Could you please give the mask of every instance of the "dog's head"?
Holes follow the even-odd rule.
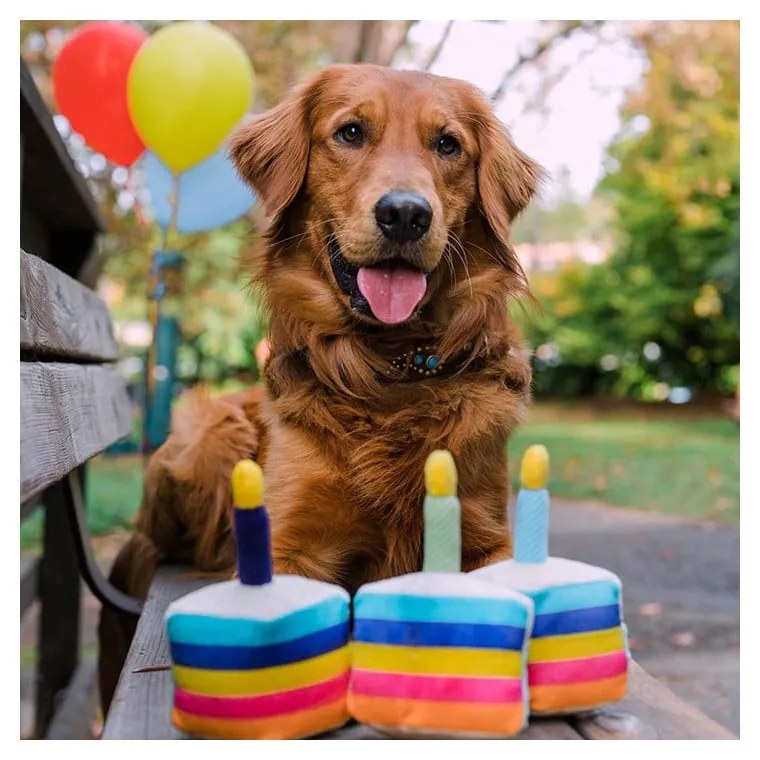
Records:
[[[481,92],[465,82],[413,71],[398,71],[370,65],[337,65],[324,69],[275,108],[252,120],[234,135],[230,152],[242,176],[255,188],[272,220],[270,240],[281,243],[280,250],[307,248],[344,314],[382,327],[405,323],[420,313],[442,287],[453,285],[462,266],[469,277],[478,272],[478,262],[522,275],[509,240],[511,223],[536,192],[540,168],[514,145]]]

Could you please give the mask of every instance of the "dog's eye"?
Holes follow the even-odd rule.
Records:
[[[341,127],[335,134],[336,139],[346,144],[353,146],[357,146],[362,144],[365,137],[365,133],[362,125],[356,122],[351,122]]]
[[[436,148],[439,154],[444,157],[449,158],[455,157],[459,155],[461,151],[461,147],[458,141],[451,135],[443,135],[437,140]]]

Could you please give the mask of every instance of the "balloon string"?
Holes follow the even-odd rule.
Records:
[[[165,231],[166,236],[168,239],[168,233],[170,228],[176,229],[179,206],[179,173],[172,172],[172,186],[170,196],[170,205],[171,209],[170,218]]]
[[[149,322],[151,327],[152,339],[148,351],[146,366],[146,395],[143,422],[143,437],[142,446],[143,454],[147,459],[152,449],[150,439],[150,412],[155,391],[155,378],[154,374],[157,362],[158,350],[158,330],[161,313],[161,300],[164,295],[162,268],[159,255],[167,251],[169,232],[171,228],[176,228],[178,211],[179,189],[179,174],[172,173],[172,185],[169,196],[171,211],[168,224],[163,228],[161,238],[159,250],[153,253],[150,280]]]

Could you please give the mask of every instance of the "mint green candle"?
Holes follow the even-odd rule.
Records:
[[[457,484],[457,471],[452,455],[446,450],[438,450],[431,453],[426,462],[425,472],[426,495],[423,507],[424,519],[423,572],[461,572],[461,506],[456,494]]]

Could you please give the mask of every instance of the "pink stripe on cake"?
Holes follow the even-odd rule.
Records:
[[[319,683],[296,689],[251,697],[222,697],[201,695],[178,688],[175,689],[174,706],[180,710],[191,714],[213,718],[262,718],[283,715],[328,704],[345,694],[348,686],[348,671],[339,676]]]
[[[528,669],[530,686],[578,683],[607,678],[626,672],[628,659],[625,651],[621,650],[606,655],[568,660],[529,664]]]
[[[463,677],[412,675],[378,672],[353,668],[351,678],[351,691],[369,696],[436,701],[499,703],[520,702],[523,697],[522,680],[519,678]]]

